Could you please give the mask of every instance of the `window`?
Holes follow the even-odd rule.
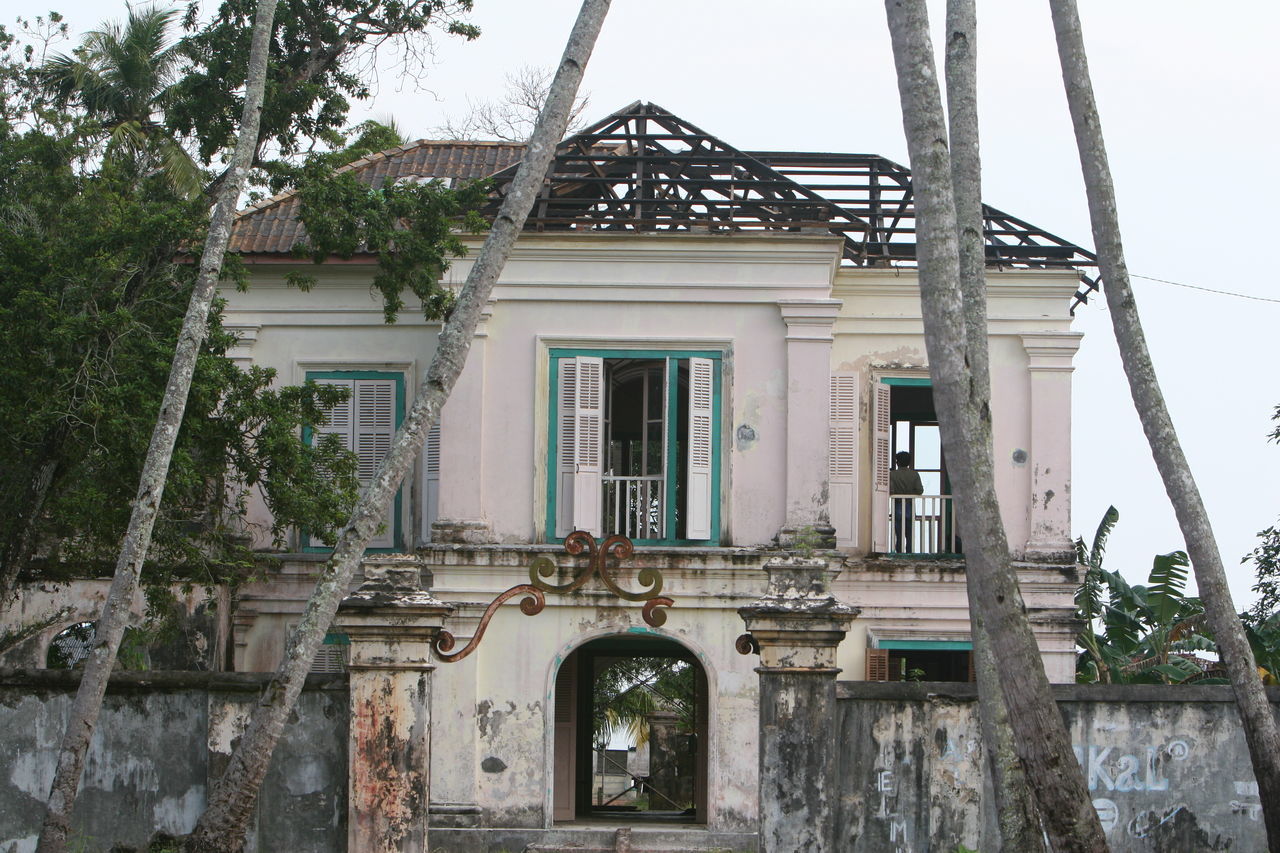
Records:
[[[330,409],[325,422],[314,431],[321,435],[336,434],[345,448],[354,452],[358,461],[357,473],[362,486],[366,486],[389,450],[396,430],[402,421],[405,409],[404,378],[401,373],[372,371],[315,371],[306,373],[306,378],[321,384],[335,385],[347,388],[352,392],[348,400]],[[369,549],[387,551],[404,549],[401,522],[403,487],[397,494],[383,527],[370,542]],[[303,534],[303,549],[311,551],[326,550]]]
[[[719,352],[647,351],[592,351],[552,349],[547,537],[558,539],[579,528],[599,537],[622,533],[637,542],[670,544],[719,541],[721,357]]]
[[[349,663],[350,647],[350,639],[346,633],[331,631],[326,633],[323,643],[312,662],[309,672],[320,674],[332,674],[345,672]],[[296,626],[291,626],[290,631],[296,630]]]
[[[971,682],[975,680],[971,642],[964,640],[897,640],[886,639],[878,641],[875,648],[869,647],[866,653],[866,681],[922,681]]]

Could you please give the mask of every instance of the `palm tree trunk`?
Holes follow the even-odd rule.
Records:
[[[584,0],[547,98],[516,175],[439,338],[437,350],[391,448],[356,507],[320,577],[300,623],[288,640],[285,657],[263,696],[191,836],[185,841],[185,851],[240,851],[270,757],[301,690],[312,661],[368,543],[385,516],[385,512],[461,372],[482,310],[528,215],[567,124],[581,79],[609,6],[609,0]]]
[[[990,392],[984,238],[981,190],[976,70],[976,12],[974,0],[948,0],[946,18],[945,75],[951,147],[951,169],[958,227],[959,283],[963,298],[966,351],[973,401],[981,408],[989,406]],[[1014,745],[1010,721],[1001,690],[1001,672],[990,646],[990,639],[979,616],[978,585],[967,584],[981,728],[1001,835],[1000,849],[1018,853],[1043,853],[1043,837],[1029,787]],[[988,430],[974,439],[985,445],[990,444],[989,421],[979,420],[977,426]]]
[[[1056,851],[1100,851],[1108,848],[1047,679],[1011,564],[994,485],[990,409],[973,391],[965,358],[967,333],[960,281],[956,210],[946,127],[935,70],[925,0],[886,0],[911,168],[917,220],[917,253],[926,344],[944,449],[955,489],[958,520],[965,543],[968,580],[977,587],[978,614],[991,640],[991,650],[1003,667],[1002,689],[1017,749],[1033,787],[1046,832]]]
[[[1065,88],[1077,140],[1102,280],[1117,343],[1135,406],[1183,534],[1207,617],[1231,681],[1259,787],[1271,852],[1280,852],[1280,738],[1253,656],[1236,613],[1211,525],[1163,398],[1145,340],[1123,252],[1115,197],[1075,0],[1050,0]]]
[[[255,20],[242,123],[232,163],[233,177],[223,188],[212,215],[198,273],[175,350],[171,371],[140,479],[139,487],[108,595],[95,628],[94,645],[86,664],[63,738],[37,850],[41,853],[61,853],[66,850],[71,818],[86,755],[125,628],[163,493],[172,456],[200,350],[208,331],[208,317],[220,275],[239,195],[244,185],[257,139],[264,90],[268,49],[277,0],[260,0]]]

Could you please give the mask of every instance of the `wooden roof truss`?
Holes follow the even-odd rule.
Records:
[[[842,235],[844,263],[868,268],[915,265],[915,217],[909,169],[877,155],[792,152],[743,152],[653,104],[636,102],[561,143],[525,227],[531,230],[738,232],[819,231]],[[1076,269],[1084,284],[1074,303],[1085,302],[1098,283],[1080,269],[1097,267],[1095,254],[1004,212],[983,205],[988,264],[997,267]],[[490,213],[495,212],[517,168],[513,166],[494,175],[495,193]]]

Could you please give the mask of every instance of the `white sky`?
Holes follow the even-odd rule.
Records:
[[[1226,7],[1201,0],[1079,0],[1118,197],[1129,268],[1136,274],[1275,300],[1280,297],[1264,255],[1277,241],[1273,199],[1280,196],[1280,165],[1275,142],[1280,126],[1280,59],[1273,37],[1280,29],[1280,3],[1238,0]],[[592,100],[585,116],[593,121],[637,99],[655,102],[737,148],[875,153],[908,164],[883,6],[879,0],[615,0],[583,83]],[[1280,513],[1280,448],[1265,441],[1280,393],[1277,372],[1280,304],[1217,295],[1136,279],[1134,285],[1163,388],[1209,510],[1239,610],[1251,600],[1252,570],[1238,562]],[[1061,83],[1047,3],[1040,0],[978,0],[984,200],[1061,237],[1092,246],[1078,161]],[[1108,504],[1116,504],[1122,518],[1111,540],[1107,565],[1143,582],[1153,555],[1184,547],[1121,374],[1106,308],[1100,298],[1078,311],[1075,327],[1086,334],[1075,372],[1073,530],[1089,539]],[[424,90],[384,72],[375,100],[357,117],[393,115],[407,134],[426,137],[445,115],[465,113],[468,100],[498,96],[506,72],[523,65],[554,66],[578,8],[578,0],[476,0],[474,20],[485,32],[476,42],[441,41]],[[80,29],[123,14],[123,3],[77,0],[59,6]],[[936,27],[942,21],[943,2],[929,0]]]

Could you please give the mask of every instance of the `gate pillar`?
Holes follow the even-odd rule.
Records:
[[[838,726],[836,707],[836,649],[859,610],[835,599],[827,589],[827,562],[821,559],[773,558],[764,565],[770,579],[765,596],[739,611],[750,634],[749,644],[759,651],[760,709],[760,852],[768,853],[834,853],[834,817],[838,794],[834,775]]]
[[[365,582],[338,607],[338,627],[350,638],[350,691],[348,829],[348,850],[393,853],[427,850],[428,827],[430,716],[430,678],[433,670],[432,645],[452,607],[436,599],[422,584],[419,562],[411,558],[394,558],[364,563]]]

